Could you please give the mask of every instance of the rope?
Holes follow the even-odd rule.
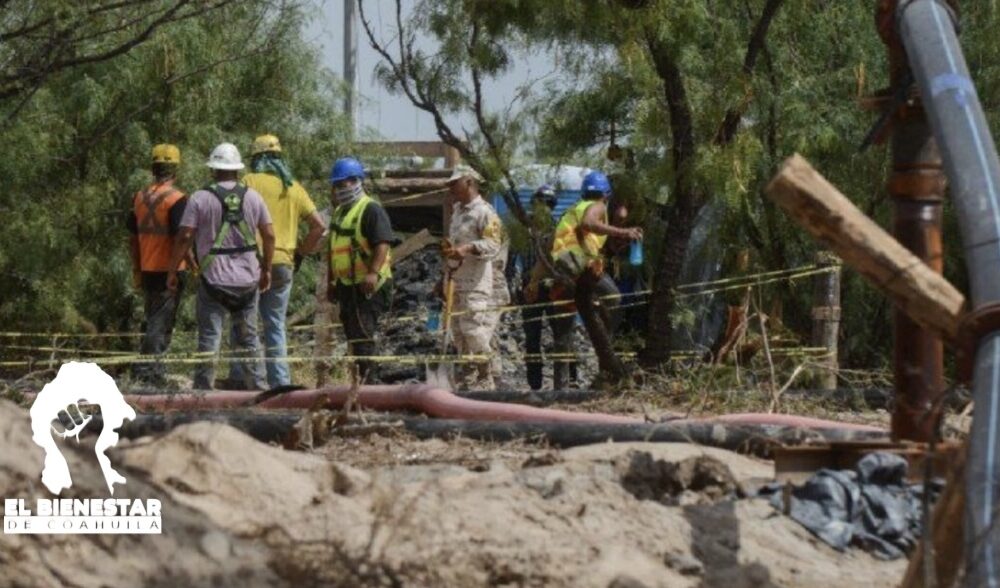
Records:
[[[189,364],[211,362],[254,361],[300,363],[334,360],[347,361],[360,360],[409,364],[483,362],[498,354],[484,355],[457,355],[423,354],[360,356],[352,355],[306,356],[302,355],[262,358],[257,355],[246,356],[246,350],[231,350],[227,352],[197,352],[151,355],[124,351],[96,349],[84,347],[61,347],[57,345],[59,338],[142,337],[142,332],[86,333],[0,332],[0,337],[13,338],[43,337],[52,339],[52,345],[44,346],[6,344],[2,348],[33,353],[49,353],[49,357],[0,362],[1,367],[21,367],[79,359],[112,365],[146,362],[165,364]],[[748,288],[783,281],[791,281],[805,277],[836,271],[837,267],[810,265],[791,269],[759,273],[753,275],[680,285],[677,290],[716,285],[720,287],[694,292],[674,292],[677,299],[708,295],[735,289]],[[481,311],[464,310],[454,312],[453,317],[479,312],[496,312],[502,316],[516,310],[554,306],[566,306],[573,301],[561,300],[523,305],[507,305],[487,308]],[[581,356],[577,353],[543,353],[536,354],[519,353],[513,356],[523,360],[577,361]],[[772,354],[783,356],[804,356],[824,357],[830,354],[825,348],[798,347],[794,348],[776,348]],[[509,326],[537,321],[576,317],[575,310],[555,314],[549,313],[533,318],[518,317],[504,320]],[[603,301],[649,295],[651,290],[600,296],[597,301]],[[671,360],[676,361],[698,358],[703,354],[697,351],[672,352]],[[426,320],[426,313],[397,316],[394,321],[404,323]],[[392,343],[410,336],[409,332],[401,332],[391,336],[381,336],[381,341]],[[613,310],[620,310],[649,304],[646,299],[616,306]],[[287,344],[289,351],[315,346],[314,341]],[[334,342],[349,344],[374,341],[370,338]],[[317,325],[290,327],[289,331],[316,329]],[[344,328],[340,322],[331,322],[317,327]],[[175,334],[194,334],[194,331],[175,331]],[[632,357],[635,353],[618,353],[623,357]]]
[[[677,290],[698,287],[706,285],[739,283],[718,288],[687,293],[676,293],[675,298],[685,298],[715,294],[724,291],[785,281],[791,281],[805,277],[837,271],[837,266],[824,266],[808,265],[794,268],[706,282],[677,285]],[[0,331],[0,337],[9,338],[109,338],[143,337],[144,333],[135,331],[94,333]],[[503,314],[517,310],[554,306],[563,306],[572,302],[571,300],[559,300],[519,305],[507,305],[484,308],[482,312],[499,312]],[[629,293],[610,294],[598,298],[598,300],[608,300],[650,295],[653,291],[648,289]],[[299,325],[287,328],[291,331],[297,331],[328,327],[343,328],[340,322],[332,322],[322,325]],[[426,313],[397,316],[393,319],[398,322],[421,321],[426,319]],[[479,311],[455,311],[452,316],[457,316]],[[196,331],[174,331],[175,334],[194,334]],[[782,276],[764,280],[759,278],[771,276]]]
[[[418,364],[436,363],[443,364],[481,363],[502,355],[500,353],[480,354],[463,354],[350,355],[300,356],[295,355],[267,358],[256,356],[225,355],[211,352],[194,352],[185,354],[143,355],[96,357],[68,357],[58,358],[58,362],[81,360],[107,365],[130,364],[140,362],[163,364],[186,364],[248,362],[267,362],[308,363],[322,360],[355,361],[361,360],[383,363]],[[515,359],[526,360],[579,361],[583,355],[573,352],[545,352],[533,354],[523,353],[512,354]],[[828,351],[824,348],[802,348],[779,348],[772,351],[773,356],[820,356]],[[2,361],[0,367],[31,366],[51,362],[50,358],[35,361],[30,360]],[[679,361],[698,358],[703,354],[696,351],[671,353],[671,361]],[[634,352],[619,352],[620,357],[633,358],[638,354]]]

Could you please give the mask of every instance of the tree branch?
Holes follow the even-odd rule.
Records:
[[[473,84],[473,106],[475,117],[481,133],[493,158],[497,162],[507,188],[501,195],[519,222],[530,230],[531,223],[518,197],[516,184],[511,176],[507,159],[496,139],[485,113],[483,99],[481,71],[476,59],[475,48],[479,39],[480,25],[477,19],[473,19],[471,35],[467,48]]]
[[[155,31],[168,24],[193,18],[235,3],[237,0],[220,0],[186,12],[181,12],[184,7],[191,4],[192,0],[178,0],[175,4],[131,38],[106,51],[65,59],[59,59],[60,55],[68,48],[81,39],[71,39],[58,43],[50,43],[19,69],[19,73],[3,77],[0,92],[0,99],[8,98],[36,86],[45,78],[65,69],[109,60],[119,56],[147,41]],[[114,5],[108,5],[94,10],[109,10],[113,7],[121,7],[141,3],[146,0],[137,0],[133,2],[120,2]],[[109,34],[118,30],[125,30],[138,21],[132,21],[105,32]],[[64,30],[63,34],[55,35],[56,39],[66,39]],[[74,28],[80,25],[76,22]]]
[[[769,28],[779,10],[783,4],[785,0],[767,0],[762,13],[753,30],[745,53],[742,74],[747,77],[751,76],[756,65],[759,56],[766,47],[766,40]],[[732,141],[750,101],[749,90],[748,94],[740,104],[728,110],[715,136],[715,144],[720,145],[726,145]]]
[[[437,105],[430,97],[421,80],[413,73],[409,64],[413,57],[412,42],[406,42],[406,30],[403,23],[401,1],[396,0],[396,20],[398,33],[399,59],[395,59],[375,36],[370,22],[365,15],[364,0],[358,1],[360,19],[370,45],[388,65],[396,82],[406,96],[415,107],[431,115],[439,138],[448,145],[456,149],[465,160],[476,170],[485,174],[486,167],[477,153],[471,149],[468,143],[459,139],[445,120]]]

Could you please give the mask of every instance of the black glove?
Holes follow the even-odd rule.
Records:
[[[304,259],[303,255],[295,251],[293,259],[294,261],[294,271],[297,272],[299,271],[301,266]]]

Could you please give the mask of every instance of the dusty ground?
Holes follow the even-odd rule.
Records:
[[[229,427],[205,423],[180,428],[162,438],[123,442],[113,451],[112,462],[129,480],[123,495],[164,500],[164,535],[156,537],[0,536],[0,585],[303,586],[703,586],[893,586],[901,577],[906,562],[880,562],[859,551],[836,552],[758,499],[732,499],[743,488],[771,475],[771,464],[719,450],[672,444],[608,444],[558,451],[520,444],[486,445],[468,441],[417,441],[403,435],[337,439],[311,452],[291,452],[259,443]],[[45,497],[39,482],[42,451],[31,442],[26,411],[0,401],[0,493],[5,497]],[[74,476],[73,497],[107,495],[90,446],[71,442],[64,448]]]

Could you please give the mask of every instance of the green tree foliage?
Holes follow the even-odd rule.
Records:
[[[760,0],[725,3],[702,0],[595,3],[583,11],[572,2],[546,4],[553,12],[531,23],[548,38],[557,40],[581,82],[570,88],[551,88],[546,102],[536,106],[540,127],[538,154],[557,161],[585,157],[608,146],[614,137],[635,152],[635,166],[624,170],[649,202],[662,199],[665,185],[670,191],[665,212],[675,207],[685,192],[676,156],[679,141],[674,112],[664,94],[649,34],[673,56],[690,106],[694,145],[688,186],[702,202],[721,207],[718,254],[724,259],[743,248],[752,250],[753,270],[766,271],[811,263],[816,248],[811,239],[763,196],[763,189],[787,155],[801,152],[863,210],[888,227],[891,207],[884,188],[890,168],[887,145],[858,148],[878,114],[863,110],[860,99],[887,86],[887,51],[875,31],[874,8],[869,2],[784,1],[775,16],[753,72],[746,72],[743,61],[756,24],[770,3]],[[877,366],[887,361],[891,336],[891,305],[849,270],[843,284],[842,360],[855,365]],[[998,77],[995,3],[963,3],[962,40],[981,97],[995,130],[1000,128],[996,107]],[[797,333],[809,333],[811,285],[803,283],[767,286],[763,299],[777,302],[762,310],[778,313]],[[957,230],[950,208],[946,206],[946,275],[958,285],[965,283]],[[645,218],[653,258],[662,257],[664,238],[689,228],[668,223],[669,213]],[[732,140],[719,142],[720,125],[734,109],[743,114]],[[650,315],[650,326],[660,330],[668,317]],[[584,50],[603,49],[596,60]],[[640,10],[623,10],[625,5],[640,5]]]
[[[319,67],[315,50],[301,39],[305,3],[262,0],[196,3],[159,0],[152,2],[122,2],[140,12],[132,21],[122,15],[113,34],[97,35],[107,19],[71,2],[34,2],[15,17],[3,16],[15,29],[27,22],[52,20],[54,31],[71,31],[75,38],[72,55],[97,54],[143,34],[151,18],[176,8],[198,14],[166,22],[122,55],[54,70],[37,85],[0,100],[0,118],[7,147],[0,161],[0,177],[5,178],[0,207],[4,212],[4,228],[0,233],[0,320],[6,330],[135,330],[138,326],[138,299],[130,290],[130,266],[124,220],[135,191],[147,184],[150,148],[161,141],[178,144],[183,152],[179,185],[189,193],[209,180],[203,163],[212,147],[223,140],[237,144],[245,154],[254,135],[265,132],[279,134],[295,173],[302,178],[320,177],[347,139],[348,125],[337,107],[337,83]],[[36,37],[25,35],[19,42],[28,43]],[[0,56],[11,48],[0,44]],[[321,206],[324,194],[313,194]]]
[[[423,21],[413,21],[418,31],[436,31],[452,39],[478,27],[503,50],[491,60],[503,70],[514,51],[548,51],[555,55],[563,75],[533,94],[531,131],[510,153],[533,153],[535,162],[592,164],[613,172],[618,191],[647,230],[647,268],[661,302],[652,305],[648,323],[654,365],[667,357],[671,317],[675,311],[669,292],[676,285],[694,221],[706,205],[718,209],[716,254],[724,260],[742,250],[751,250],[751,273],[811,264],[816,248],[811,239],[763,196],[763,189],[782,161],[796,151],[804,155],[863,210],[888,227],[891,205],[884,190],[890,162],[887,145],[858,149],[878,114],[862,108],[860,99],[887,86],[887,51],[876,31],[873,3],[819,0],[605,0],[597,3],[572,0],[496,0],[486,3],[440,2]],[[847,270],[843,288],[842,358],[850,364],[876,366],[886,361],[891,337],[891,306],[857,276]],[[997,10],[995,2],[962,2],[962,39],[973,75],[994,129],[999,128]],[[763,297],[772,313],[802,335],[810,331],[811,285],[807,281],[767,286]],[[946,275],[959,285],[965,283],[957,231],[950,208],[946,206]],[[451,79],[468,78],[469,64],[457,45],[436,55],[438,71],[448,71]],[[475,102],[467,86],[443,85],[441,92],[454,107]],[[603,157],[611,145],[622,146],[628,155],[607,162]]]

